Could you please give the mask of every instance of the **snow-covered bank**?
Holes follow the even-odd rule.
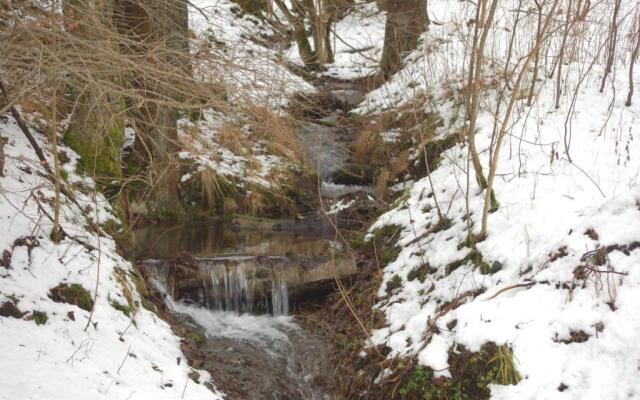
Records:
[[[180,350],[180,339],[173,334],[169,325],[141,305],[142,299],[137,292],[131,264],[117,254],[114,239],[94,234],[93,223],[99,226],[114,217],[107,202],[100,193],[76,190],[78,205],[63,195],[60,222],[68,236],[56,244],[50,238],[52,224],[54,191],[32,149],[12,118],[4,116],[0,123],[0,136],[7,137],[5,176],[0,178],[0,250],[4,253],[0,267],[0,305],[13,304],[21,314],[0,317],[0,398],[9,400],[22,399],[80,399],[97,398],[120,399],[218,399],[223,397],[203,385],[211,380],[206,372],[199,371],[199,384],[189,378],[190,368]],[[53,301],[50,290],[62,283],[82,285],[96,301],[91,318],[90,312],[75,305]],[[60,150],[72,160],[65,167],[68,182],[87,181],[75,174],[75,154],[63,146]],[[46,150],[51,146],[37,134],[42,148]],[[114,305],[131,313],[129,317]],[[51,161],[51,152],[45,151],[47,156]]]
[[[628,47],[624,47],[603,93],[598,92],[604,68],[598,63],[589,71],[592,52],[578,46],[576,58],[563,67],[567,74],[560,108],[555,110],[555,80],[542,78],[536,88],[536,102],[527,108],[525,96],[517,102],[516,113],[500,154],[494,190],[500,207],[488,217],[488,237],[471,248],[467,244],[468,232],[479,233],[485,192],[477,186],[466,146],[460,143],[445,152],[431,177],[416,181],[397,208],[380,217],[370,231],[389,225],[398,226],[399,256],[385,268],[378,307],[386,314],[387,326],[374,332],[374,343],[391,347],[390,356],[411,356],[440,375],[448,376],[449,351],[457,344],[476,352],[488,341],[509,346],[522,380],[514,386],[492,386],[492,399],[624,399],[640,397],[640,349],[636,334],[640,328],[637,310],[640,300],[640,160],[640,102],[636,97],[632,106],[624,106],[628,84]],[[458,132],[465,116],[455,92],[465,84],[464,45],[458,31],[472,7],[444,1],[429,1],[430,16],[441,23],[425,33],[423,46],[407,57],[408,65],[388,83],[367,96],[358,112],[378,111],[409,102],[420,93],[430,93],[425,109],[440,114],[445,124],[434,132],[436,140]],[[487,89],[477,127],[476,141],[484,171],[488,171],[497,90]],[[495,34],[487,50],[498,60],[508,43],[503,33],[513,24],[511,8],[505,4],[498,14]],[[602,40],[609,16],[607,5],[594,9],[592,25],[583,34],[591,39],[591,49]],[[622,2],[626,15],[633,15],[633,2]],[[500,65],[491,64],[486,75],[499,74]],[[631,26],[628,18],[620,29],[627,33]]]

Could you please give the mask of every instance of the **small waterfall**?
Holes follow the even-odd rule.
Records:
[[[234,263],[218,262],[201,262],[200,267],[201,271],[204,302],[209,309],[221,311],[230,311],[238,313],[249,313],[253,311],[255,285],[247,276],[247,272],[250,268],[243,262]]]
[[[200,260],[200,275],[202,283],[202,304],[212,310],[234,312],[238,314],[251,313],[258,311],[268,312],[275,316],[285,316],[289,314],[289,296],[287,284],[285,277],[285,266],[271,263],[267,273],[262,269],[262,275],[258,277],[256,265],[254,261],[226,259],[208,260]]]
[[[288,315],[289,311],[289,300],[288,291],[286,283],[281,275],[271,280],[271,290],[272,314],[275,316],[284,316]]]

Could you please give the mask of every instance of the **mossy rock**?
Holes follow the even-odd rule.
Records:
[[[78,306],[80,308],[86,311],[91,311],[94,303],[92,298],[90,292],[81,285],[76,283],[69,285],[65,283],[62,283],[50,290],[49,296],[54,302],[66,303]]]
[[[201,331],[197,330],[193,329],[195,330],[189,330],[185,335],[186,338],[192,341],[198,345],[199,345],[203,344],[206,340],[206,336]]]
[[[373,184],[376,173],[376,169],[373,165],[349,164],[332,174],[331,179],[334,184],[368,186]]]

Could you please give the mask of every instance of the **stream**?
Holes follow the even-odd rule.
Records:
[[[262,220],[263,225],[289,224],[289,229],[273,230],[252,221],[247,228],[237,227],[238,223],[208,222],[172,228],[149,226],[137,232],[146,259],[139,264],[152,278],[150,283],[166,294],[168,306],[183,324],[194,327],[203,332],[205,339],[199,348],[205,359],[199,368],[211,372],[217,387],[232,399],[255,400],[269,399],[280,400],[322,400],[331,398],[326,388],[331,376],[328,348],[323,337],[301,326],[291,314],[293,305],[290,301],[289,289],[302,279],[310,279],[305,264],[323,265],[316,260],[336,246],[322,226],[309,227],[307,223]],[[197,278],[183,279],[179,284],[181,291],[174,288],[168,259],[185,253],[194,256],[197,263]]]
[[[183,324],[194,327],[203,332],[205,339],[199,346],[204,358],[198,368],[210,371],[217,387],[231,399],[254,400],[329,400],[333,369],[329,359],[329,348],[325,338],[319,334],[303,327],[292,314],[298,301],[304,301],[312,292],[321,297],[336,276],[349,276],[357,271],[355,265],[340,255],[343,251],[330,224],[320,214],[302,219],[276,220],[239,217],[230,221],[206,221],[171,227],[152,225],[139,229],[135,232],[139,247],[137,257],[152,278],[150,283],[167,295],[166,302]],[[331,175],[348,161],[348,138],[334,126],[339,116],[335,114],[307,124],[300,131],[300,138],[310,164],[318,166],[319,175],[323,178],[322,195],[326,198],[336,198],[347,193],[362,191],[360,187],[336,185],[329,182]],[[190,257],[171,265],[166,261],[184,254]],[[354,97],[353,90],[339,89],[337,94]]]

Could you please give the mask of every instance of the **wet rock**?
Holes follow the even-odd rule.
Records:
[[[349,103],[334,94],[330,92],[321,92],[317,93],[296,93],[290,103],[290,111],[295,117],[310,119],[318,119],[326,117],[333,113],[335,111],[341,111],[346,112],[350,107]]]
[[[371,221],[375,219],[382,211],[386,209],[386,205],[382,202],[375,198],[372,194],[364,192],[349,193],[339,198],[344,204],[350,204],[348,207],[338,211],[335,216],[338,227],[342,229],[355,230],[360,230],[368,227]]]
[[[337,184],[348,185],[369,186],[373,184],[376,171],[374,166],[357,164],[346,164],[344,167],[333,173],[330,179],[333,183]]]

